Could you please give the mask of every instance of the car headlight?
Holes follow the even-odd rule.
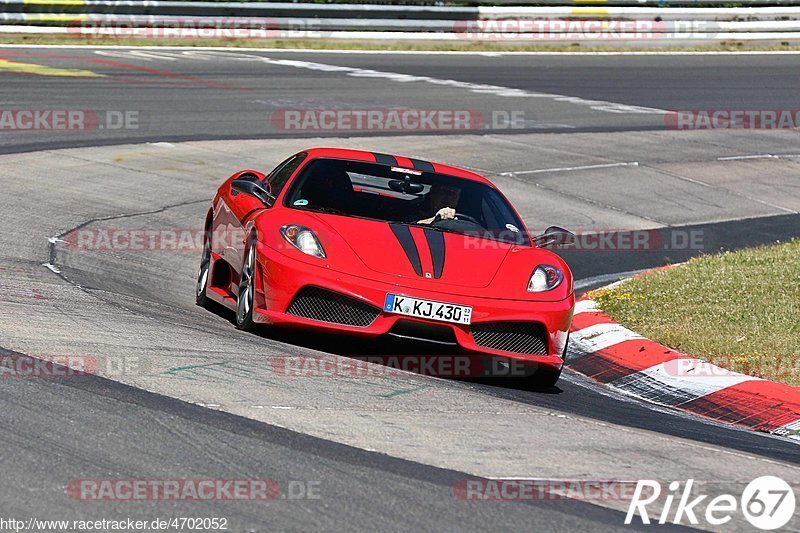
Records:
[[[539,265],[534,270],[530,278],[527,288],[528,292],[543,292],[551,290],[557,287],[563,280],[564,275],[562,271],[555,267],[547,265]]]
[[[284,238],[293,246],[305,254],[324,259],[326,255],[319,241],[313,231],[303,226],[295,225],[285,225],[279,229]]]

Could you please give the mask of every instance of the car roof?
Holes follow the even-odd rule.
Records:
[[[325,147],[315,147],[302,151],[308,154],[310,158],[323,157],[347,159],[384,164],[406,168],[438,173],[474,181],[495,187],[487,178],[473,172],[460,168],[435,162],[402,156],[347,148]]]

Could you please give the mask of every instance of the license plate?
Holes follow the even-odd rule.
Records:
[[[470,324],[472,311],[472,307],[432,301],[391,294],[387,294],[384,307],[384,311],[391,313],[440,321],[464,324]]]

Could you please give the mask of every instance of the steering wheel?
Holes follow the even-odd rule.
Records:
[[[469,222],[482,227],[482,225],[478,220],[471,216],[467,215],[463,213],[456,212],[454,218],[457,220],[461,221],[461,220]]]
[[[483,228],[483,226],[478,220],[471,216],[467,215],[463,213],[456,212],[453,219],[444,219],[439,215],[437,214],[431,224],[436,224],[442,222],[446,223],[451,222],[467,222],[478,226]]]

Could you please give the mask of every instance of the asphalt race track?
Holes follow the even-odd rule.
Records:
[[[800,446],[787,439],[747,432],[621,397],[568,370],[555,390],[535,393],[513,382],[446,380],[410,374],[290,378],[275,372],[275,361],[287,356],[320,356],[333,361],[353,354],[416,353],[429,347],[383,342],[371,345],[337,337],[268,331],[258,336],[235,330],[228,315],[205,312],[192,302],[199,249],[87,249],[69,245],[73,229],[91,236],[118,230],[197,231],[218,183],[240,168],[267,170],[290,153],[312,145],[343,145],[433,159],[479,170],[496,182],[535,230],[554,223],[580,232],[583,246],[563,253],[583,290],[615,280],[620,274],[684,260],[694,255],[800,236],[800,145],[793,129],[677,131],[666,127],[664,111],[708,109],[796,109],[800,55],[570,56],[444,55],[35,48],[0,48],[0,109],[90,110],[98,122],[79,131],[0,129],[0,356],[87,357],[97,362],[97,376],[0,380],[0,422],[4,431],[2,511],[6,517],[64,519],[226,517],[233,531],[312,530],[427,530],[532,529],[544,531],[623,530],[625,504],[619,501],[464,501],[454,496],[453,486],[471,477],[696,481],[714,494],[739,494],[748,481],[769,473],[800,485]],[[283,496],[271,502],[95,502],[71,498],[69,482],[83,479],[254,479],[278,480]],[[484,119],[478,130],[393,131],[289,130],[274,118],[295,109],[367,110],[387,108],[467,110]],[[649,246],[632,250],[612,236],[598,249],[596,232],[620,236],[632,231],[646,231]],[[734,519],[729,530],[751,531],[743,519]],[[493,119],[514,113],[522,118],[511,125]],[[123,128],[112,119],[132,117]],[[796,517],[788,530],[800,530]]]
[[[19,137],[0,132],[3,151],[128,142],[166,141],[285,137],[288,132],[274,127],[268,117],[275,111],[304,108],[371,109],[384,107],[492,111],[523,111],[523,117],[513,130],[534,132],[637,131],[664,129],[664,116],[646,110],[739,109],[795,109],[796,101],[790,87],[796,87],[800,76],[800,55],[671,56],[549,56],[449,55],[443,60],[437,55],[301,53],[189,50],[95,50],[47,48],[0,48],[0,60],[92,72],[103,77],[77,78],[63,73],[45,78],[29,74],[18,76],[3,74],[4,103],[12,108],[30,108],[47,103],[52,108],[137,111],[139,130],[89,129],[66,137],[58,132],[27,132]],[[441,83],[451,81],[496,86],[498,90],[477,92]],[[632,113],[591,103],[599,101],[645,108]],[[404,82],[401,75],[426,76],[439,82]],[[496,132],[510,129],[499,114]],[[293,131],[294,136],[319,136],[319,132]],[[386,103],[387,89],[393,99]],[[387,84],[387,74],[396,82]],[[346,66],[353,71],[334,70]],[[492,125],[488,115],[485,126]]]

